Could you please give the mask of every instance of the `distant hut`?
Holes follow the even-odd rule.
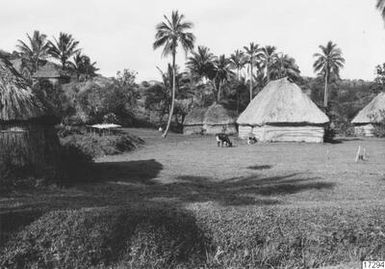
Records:
[[[204,132],[203,125],[204,116],[206,111],[206,109],[202,108],[196,108],[192,110],[186,115],[186,116],[184,120],[183,127],[183,134],[187,135],[196,134],[201,134]]]
[[[28,168],[43,174],[50,172],[54,172],[59,144],[58,138],[53,126],[56,122],[56,117],[50,116],[46,107],[32,92],[26,81],[21,76],[12,66],[7,60],[0,58],[0,168],[7,168],[11,167],[24,168]]]
[[[226,109],[222,104],[215,103],[209,107],[205,113],[203,122],[203,126],[205,133],[210,134],[214,134],[222,132],[228,134],[233,134],[237,133],[236,126],[236,122],[235,124],[236,118],[235,113]]]
[[[35,79],[48,81],[54,86],[56,86],[60,84],[68,83],[70,80],[70,75],[63,71],[60,66],[51,62],[46,62],[46,64],[38,68],[38,70],[33,74],[33,78]]]
[[[385,92],[382,92],[375,97],[371,102],[360,111],[352,121],[355,127],[355,134],[359,136],[373,136],[374,126],[384,119],[385,108]],[[382,114],[381,111],[384,111]]]
[[[325,125],[329,122],[328,118],[312,101],[296,84],[291,82],[286,77],[278,80],[272,81],[252,100],[245,110],[239,117],[237,121],[239,125],[239,135],[242,139],[253,135],[260,141],[270,142],[279,141],[312,142],[323,142]]]

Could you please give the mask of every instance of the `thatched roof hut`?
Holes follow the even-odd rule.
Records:
[[[204,131],[203,127],[203,123],[204,117],[206,110],[205,108],[196,108],[192,110],[186,115],[183,125],[183,134],[189,135],[194,134],[202,134]]]
[[[70,74],[62,70],[62,68],[56,64],[55,64],[51,62],[46,62],[43,66],[39,67],[37,71],[34,73],[32,77],[36,79],[40,79],[47,80],[53,84],[54,85],[58,84],[59,83],[65,83],[69,82],[70,78]]]
[[[356,135],[373,136],[374,125],[377,124],[384,119],[385,108],[385,92],[382,92],[376,96],[372,101],[361,110],[359,112],[352,121],[355,126],[355,131]]]
[[[229,134],[233,134],[237,132],[236,130],[235,121],[236,117],[234,112],[227,110],[222,104],[215,103],[207,108],[197,108],[192,110],[186,117],[184,121],[184,126],[183,133],[186,134],[214,134],[224,132]]]
[[[284,141],[323,142],[324,130],[324,125],[329,122],[328,118],[312,101],[297,85],[286,78],[283,78],[278,80],[272,81],[252,100],[245,110],[239,117],[237,121],[239,125],[239,136],[246,139],[251,134],[261,141]]]
[[[49,109],[33,94],[31,89],[27,83],[6,59],[0,58],[0,163],[0,168],[4,169],[8,166],[21,167],[26,167],[38,171],[43,172],[47,169],[54,169],[59,143],[53,126],[56,122],[56,118],[50,114]]]
[[[204,128],[207,134],[214,134],[223,132],[229,134],[233,134],[237,132],[235,123],[236,119],[235,113],[226,109],[222,104],[215,103],[209,107],[205,113],[203,123]]]

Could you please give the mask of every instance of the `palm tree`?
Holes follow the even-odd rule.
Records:
[[[328,104],[328,86],[330,75],[335,75],[338,79],[340,69],[344,67],[345,60],[342,56],[342,52],[341,49],[337,48],[337,44],[336,44],[331,41],[329,41],[326,46],[320,45],[321,53],[316,53],[312,56],[316,58],[316,60],[313,65],[314,71],[323,76],[325,84],[324,91],[324,107],[326,108]]]
[[[265,46],[262,50],[263,54],[262,55],[262,67],[265,69],[266,73],[266,77],[268,83],[271,79],[271,69],[275,62],[277,58],[276,49],[276,47],[272,46]]]
[[[213,61],[214,63],[215,58],[214,54],[210,52],[210,49],[204,46],[198,46],[198,47],[197,51],[192,52],[192,56],[189,57],[186,64],[187,68],[190,70],[191,74],[200,79],[202,78],[210,80],[214,78],[214,66]]]
[[[47,42],[47,37],[45,34],[41,34],[39,31],[35,30],[33,33],[32,38],[28,33],[27,36],[28,40],[28,44],[21,40],[17,40],[19,44],[16,45],[20,52],[22,58],[24,58],[30,65],[31,73],[36,72],[39,66],[40,62],[44,60],[48,57],[49,45]]]
[[[64,33],[60,32],[59,37],[59,39],[54,38],[54,42],[49,41],[50,51],[49,49],[49,54],[54,58],[60,61],[61,64],[63,69],[67,67],[68,67],[69,61],[70,58],[81,50],[77,48],[79,42],[75,40],[74,39],[71,34]]]
[[[239,112],[240,93],[239,90],[240,89],[239,84],[241,80],[240,77],[240,72],[244,67],[246,63],[244,52],[240,50],[236,50],[230,57],[230,64],[231,68],[235,69],[237,72],[238,85],[236,86],[238,87],[237,92],[237,112]]]
[[[262,54],[261,53],[261,49],[260,49],[258,44],[254,44],[253,42],[249,44],[249,47],[244,46],[247,58],[246,62],[249,64],[250,70],[250,82],[249,86],[250,96],[250,103],[253,97],[253,66],[259,61]]]
[[[214,83],[218,83],[217,92],[217,102],[219,102],[221,97],[221,93],[223,84],[227,81],[228,81],[231,75],[233,75],[233,74],[230,68],[230,60],[223,55],[220,55],[218,59],[216,59],[214,63],[215,77]]]
[[[300,71],[298,66],[295,61],[295,59],[286,54],[279,53],[281,54],[278,54],[274,63],[271,67],[270,74],[271,78],[274,79],[278,79],[284,77],[288,77],[292,80],[294,81],[300,78]]]
[[[181,45],[186,53],[194,48],[195,36],[190,32],[185,32],[191,29],[194,25],[190,22],[184,21],[184,15],[177,12],[179,11],[173,11],[171,15],[171,19],[164,15],[165,21],[159,23],[156,27],[155,41],[153,44],[153,48],[154,50],[162,46],[164,47],[162,55],[167,56],[171,54],[172,58],[173,79],[172,88],[172,98],[168,121],[166,129],[162,136],[166,137],[170,126],[174,109],[175,101],[175,78],[176,74],[175,65],[175,59],[178,45]]]
[[[385,0],[377,0],[376,8],[380,11],[383,18],[385,21]]]
[[[96,76],[96,72],[99,70],[96,66],[96,62],[92,62],[90,58],[86,55],[82,54],[78,51],[73,58],[73,62],[68,62],[67,65],[70,69],[74,70],[78,78],[79,79],[81,75],[85,76],[85,79]]]

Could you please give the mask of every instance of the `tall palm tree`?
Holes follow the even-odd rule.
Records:
[[[167,56],[171,54],[172,58],[173,79],[172,88],[172,95],[171,108],[169,114],[168,122],[165,131],[162,136],[166,137],[171,124],[172,116],[174,111],[175,99],[175,78],[176,74],[175,65],[175,59],[178,45],[181,45],[186,53],[194,48],[195,36],[190,32],[186,32],[193,27],[193,23],[184,20],[184,15],[179,13],[178,11],[173,11],[170,19],[165,14],[164,17],[165,21],[159,23],[156,27],[155,41],[153,44],[153,48],[154,50],[158,48],[164,46],[162,55]]]
[[[221,98],[222,87],[225,82],[229,80],[231,75],[233,74],[230,67],[230,60],[223,55],[220,55],[218,59],[216,59],[214,63],[215,74],[215,79],[214,83],[218,83],[217,92],[217,102],[219,102]]]
[[[18,40],[18,44],[16,46],[20,52],[21,56],[30,64],[31,73],[36,72],[39,66],[40,62],[44,60],[48,57],[49,45],[47,41],[47,37],[45,34],[41,34],[39,31],[35,30],[33,33],[32,37],[27,33],[28,42],[26,44],[23,40]]]
[[[213,63],[215,59],[215,58],[214,54],[210,52],[210,49],[204,46],[198,46],[198,47],[197,51],[193,51],[191,56],[188,59],[186,65],[192,74],[193,75],[199,79],[203,78],[204,79],[209,79],[209,80],[213,79],[214,75],[213,68],[214,67]]]
[[[239,84],[241,80],[241,75],[240,73],[241,71],[244,67],[246,63],[244,52],[240,50],[236,50],[230,57],[230,66],[231,68],[236,70],[237,72],[238,85],[237,86],[238,88],[236,93],[237,95],[237,112],[239,112],[240,93],[239,91],[240,89]]]
[[[85,79],[96,76],[96,72],[99,70],[96,66],[96,62],[92,62],[90,58],[86,55],[79,52],[77,52],[73,58],[73,62],[70,62],[66,65],[75,72],[79,80],[80,76],[85,76]]]
[[[326,46],[320,45],[321,53],[316,53],[312,56],[316,58],[316,60],[313,65],[314,71],[315,72],[324,77],[325,86],[324,87],[324,107],[326,108],[328,104],[328,86],[329,80],[331,75],[336,75],[334,76],[339,77],[339,73],[340,69],[344,67],[345,60],[342,56],[342,51],[338,48],[336,44],[331,41],[329,41]]]
[[[265,69],[267,82],[269,82],[271,79],[271,69],[277,59],[276,47],[272,46],[266,46],[262,48],[263,55],[262,53],[262,67]]]
[[[79,42],[74,39],[71,34],[64,33],[60,32],[59,37],[59,39],[54,38],[54,42],[49,42],[50,49],[49,50],[49,54],[54,58],[60,61],[61,64],[63,69],[67,67],[68,67],[69,61],[70,58],[81,50],[77,48],[79,43]]]
[[[253,97],[253,68],[260,59],[261,55],[262,55],[261,50],[258,44],[254,44],[252,41],[249,45],[249,47],[245,46],[244,47],[244,51],[245,49],[247,60],[245,61],[249,64],[250,70],[249,68],[250,74],[249,88],[250,94],[250,103]]]

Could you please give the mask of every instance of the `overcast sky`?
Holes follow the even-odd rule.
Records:
[[[25,39],[26,34],[37,29],[51,37],[62,31],[70,33],[78,40],[83,51],[97,62],[101,74],[112,77],[119,69],[128,68],[138,72],[138,80],[160,79],[156,66],[164,68],[170,59],[161,57],[161,51],[153,51],[152,47],[155,31],[155,25],[163,19],[163,14],[169,15],[172,10],[178,10],[194,23],[193,31],[197,38],[196,45],[206,45],[216,54],[224,54],[228,55],[252,41],[264,45],[275,45],[280,50],[295,58],[303,75],[312,76],[313,53],[317,51],[319,45],[331,40],[337,43],[342,50],[347,63],[340,76],[345,78],[370,80],[374,78],[374,69],[376,65],[385,62],[385,28],[379,13],[375,8],[376,0],[214,0],[196,0],[192,1],[182,0],[141,0],[137,1],[121,0],[12,0],[1,6],[0,13],[0,49],[11,51],[15,49],[17,39]],[[179,52],[178,64],[184,66],[184,53]]]

